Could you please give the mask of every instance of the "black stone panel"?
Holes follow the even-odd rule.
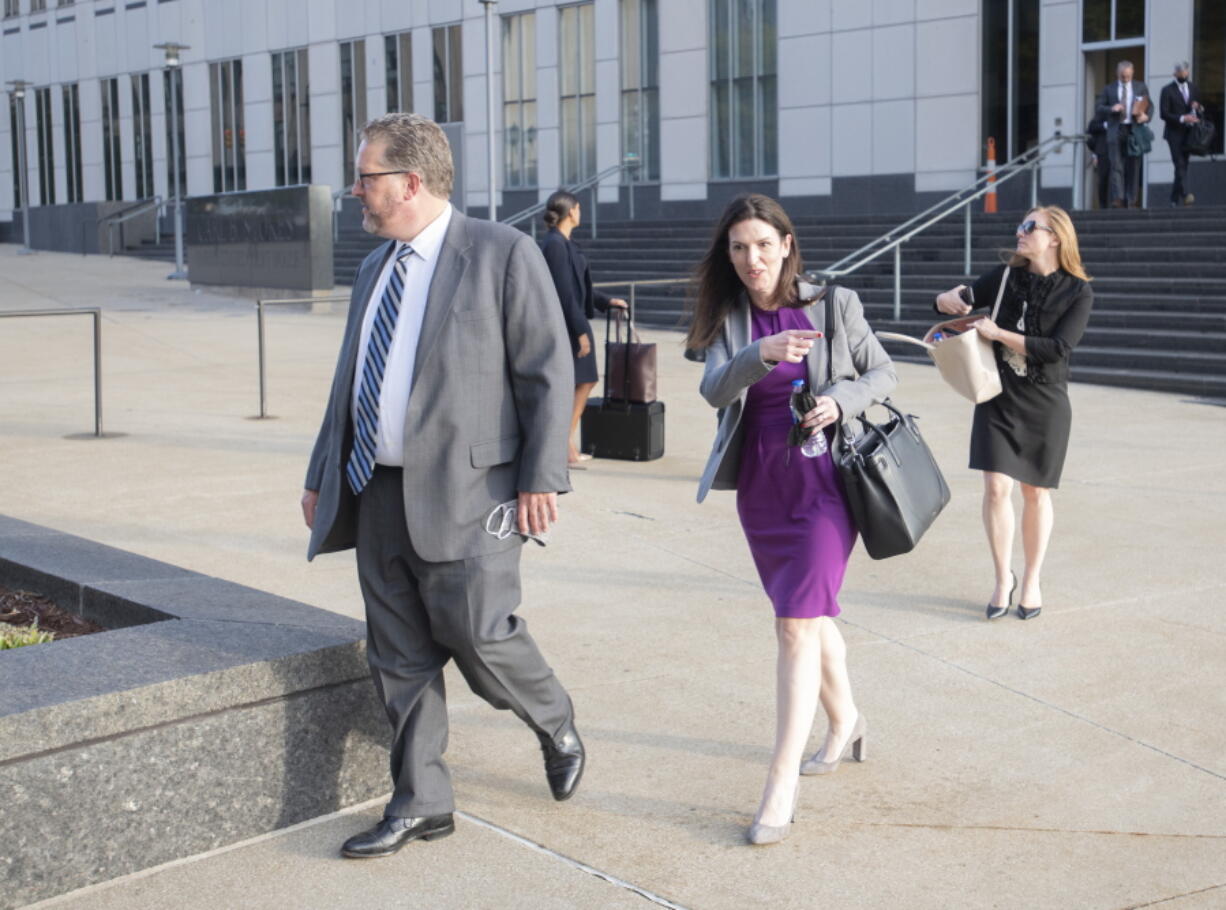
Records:
[[[333,247],[331,194],[327,186],[301,186],[187,198],[186,242],[190,282],[197,284],[310,291],[333,288]]]

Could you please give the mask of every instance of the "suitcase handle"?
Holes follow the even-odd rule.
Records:
[[[610,400],[609,387],[610,376],[609,361],[609,351],[611,328],[611,322],[614,310],[618,310],[618,326],[616,332],[616,339],[620,344],[621,334],[620,328],[621,316],[621,309],[610,305],[606,310],[605,371],[602,407],[607,407]],[[630,391],[630,332],[634,331],[633,318],[633,294],[626,308],[627,321],[629,325],[625,347],[623,375],[623,394],[622,399],[625,403],[625,411],[630,411],[629,395]]]

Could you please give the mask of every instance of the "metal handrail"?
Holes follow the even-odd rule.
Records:
[[[90,308],[67,308],[0,312],[0,318],[16,318],[54,316],[91,315],[93,320],[93,364],[95,400],[95,437],[102,437],[102,388],[101,365],[101,308],[92,307]]]
[[[825,281],[851,274],[890,250],[894,251],[894,300],[893,317],[896,322],[901,318],[901,245],[961,208],[965,213],[964,274],[970,275],[972,236],[971,204],[1000,185],[1027,171],[1031,173],[1031,206],[1037,205],[1038,189],[1038,168],[1049,155],[1059,152],[1065,144],[1082,142],[1086,137],[1082,134],[1063,135],[1059,132],[978,179],[969,186],[957,191],[910,219],[824,269],[812,270],[813,274]]]
[[[662,286],[686,284],[690,283],[693,279],[687,278],[608,281],[593,283],[593,288],[624,287],[629,287],[629,307],[631,315],[635,311],[637,300],[637,287],[642,286]]]
[[[152,209],[164,210],[164,201],[162,196],[156,195],[119,211],[95,219],[95,229],[105,224],[108,231],[109,256],[114,256],[114,228]],[[160,221],[155,216],[155,242],[160,244]]]
[[[311,303],[324,303],[347,302],[351,299],[349,295],[337,296],[297,298],[256,299],[259,388],[259,419],[267,418],[266,397],[267,382],[266,377],[265,324],[264,307],[271,306]]]
[[[623,162],[609,167],[599,173],[571,186],[563,187],[564,191],[574,194],[590,189],[591,193],[591,235],[593,239],[598,238],[598,204],[597,195],[599,184],[611,176],[626,171],[637,171],[641,166],[641,161],[635,156],[628,156]],[[536,216],[545,211],[547,200],[533,205],[501,220],[503,224],[514,225],[531,218],[531,236],[536,237]],[[635,217],[634,204],[634,184],[631,182],[629,196],[629,216],[632,221]]]

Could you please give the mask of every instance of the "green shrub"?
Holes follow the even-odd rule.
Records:
[[[28,645],[50,642],[55,638],[53,633],[39,630],[36,624],[23,627],[14,626],[9,624],[0,624],[0,650],[11,649]]]

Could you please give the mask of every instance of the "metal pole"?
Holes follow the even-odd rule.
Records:
[[[1038,162],[1040,159],[1036,158],[1034,163],[1031,164],[1031,197],[1030,205],[1033,209],[1038,206],[1038,193],[1039,171]]]
[[[1015,154],[1015,117],[1014,102],[1015,32],[1014,21],[1015,15],[1014,0],[1008,0],[1007,7],[1007,75],[1006,98],[1006,147],[1004,157],[1006,161],[1012,160]]]
[[[591,207],[592,213],[591,217],[592,235],[592,239],[596,239],[598,235],[598,197],[597,199],[598,184],[594,184],[591,188]]]
[[[498,0],[481,0],[485,10],[486,50],[486,82],[487,96],[486,101],[488,152],[488,202],[489,220],[497,221],[496,192],[496,172],[495,127],[494,120],[495,92],[493,79],[494,47],[492,20],[493,8]]]
[[[971,205],[969,201],[964,207],[965,215],[965,241],[964,264],[964,275],[971,275],[972,261],[971,251],[972,245],[972,224]]]
[[[96,309],[93,313],[94,369],[95,404],[95,436],[100,438],[103,434],[102,409],[101,338],[101,311]]]
[[[184,261],[184,245],[182,217],[180,161],[177,101],[178,95],[176,80],[182,78],[177,65],[172,67],[170,73],[172,132],[173,177],[175,184],[173,191],[174,195],[173,218],[175,241],[175,271],[167,278],[172,279],[187,279],[187,274]]]
[[[266,368],[265,345],[265,326],[263,300],[257,300],[258,350],[259,392],[259,419],[267,417],[266,408]]]
[[[636,295],[637,285],[634,281],[630,283],[629,302],[629,308],[632,317],[636,307]]]
[[[900,321],[901,317],[901,243],[895,245],[894,250],[894,301],[893,318],[895,322]]]

